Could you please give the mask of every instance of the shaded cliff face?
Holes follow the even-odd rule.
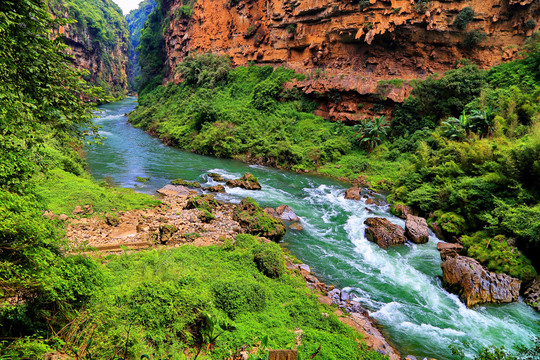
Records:
[[[107,94],[117,97],[127,95],[128,81],[127,73],[128,65],[129,31],[121,10],[112,0],[105,0],[98,2],[93,2],[81,0],[55,0],[49,2],[49,7],[54,16],[76,20],[76,22],[59,28],[56,33],[64,36],[65,43],[69,46],[68,51],[74,58],[73,63],[77,68],[88,70],[90,74],[87,80],[103,88]]]
[[[539,28],[540,2],[531,0],[480,0],[458,1],[370,0],[350,1],[328,0],[198,0],[194,7],[192,17],[187,17],[177,10],[182,6],[182,0],[165,0],[163,6],[168,16],[164,31],[166,45],[168,74],[166,81],[176,80],[174,73],[176,65],[189,52],[211,52],[229,54],[237,66],[251,62],[288,66],[307,75],[307,79],[293,84],[317,99],[320,104],[318,114],[334,120],[353,122],[367,115],[388,113],[395,102],[401,102],[411,91],[408,81],[421,78],[453,68],[460,59],[468,59],[484,68],[517,58],[520,47],[529,35]],[[456,17],[466,6],[473,9],[473,18],[460,25],[454,23]]]
[[[145,0],[140,3],[138,8],[131,11],[126,17],[127,22],[129,27],[130,35],[129,65],[128,80],[129,80],[130,88],[134,89],[138,88],[139,85],[135,79],[140,75],[140,67],[138,63],[137,48],[140,42],[141,32],[148,17],[156,5],[156,0]]]

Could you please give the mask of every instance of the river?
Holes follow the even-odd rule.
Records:
[[[209,172],[216,172],[227,178],[238,178],[245,172],[250,172],[259,178],[263,191],[250,191],[236,188],[215,196],[220,200],[239,202],[244,196],[251,196],[263,206],[277,207],[282,204],[290,205],[301,219],[305,228],[302,232],[289,231],[284,238],[284,245],[301,260],[310,266],[321,280],[347,290],[354,294],[356,300],[370,310],[370,314],[383,326],[383,331],[403,355],[411,354],[420,358],[433,357],[441,360],[451,358],[450,344],[462,348],[470,356],[484,346],[495,345],[510,348],[515,344],[528,341],[533,335],[540,336],[540,315],[522,302],[502,305],[489,305],[468,309],[457,297],[442,288],[440,278],[442,274],[440,266],[441,261],[436,246],[438,239],[433,235],[427,244],[418,245],[410,244],[383,249],[365,239],[363,222],[366,218],[374,216],[384,217],[404,227],[404,221],[391,215],[387,206],[366,205],[364,201],[346,200],[343,195],[347,185],[328,178],[299,174],[258,166],[251,166],[234,160],[220,159],[188,153],[163,145],[159,140],[128,124],[126,114],[136,107],[136,98],[128,98],[122,101],[102,106],[102,112],[95,122],[103,128],[99,131],[105,138],[102,145],[93,145],[87,148],[87,158],[92,173],[96,179],[112,178],[116,185],[151,194],[174,179],[181,178],[207,185],[215,184],[203,175]],[[151,177],[147,183],[138,183],[135,177]]]

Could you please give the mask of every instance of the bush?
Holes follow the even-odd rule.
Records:
[[[213,89],[227,82],[228,75],[232,68],[230,56],[224,55],[216,55],[208,53],[204,53],[202,54],[188,55],[181,64],[177,65],[176,72],[182,76],[186,84],[198,87]]]
[[[233,319],[243,312],[251,312],[263,310],[266,306],[268,301],[269,293],[268,289],[262,285],[256,282],[243,279],[222,279],[213,284],[212,289],[217,307],[225,312]]]
[[[537,274],[529,259],[528,259],[517,249],[508,245],[508,239],[502,235],[498,235],[493,237],[487,236],[486,232],[478,232],[471,236],[463,236],[462,241],[467,251],[467,255],[472,257],[479,261],[491,271],[499,273],[505,273],[517,278],[525,282],[532,280]]]
[[[487,35],[485,32],[476,30],[472,30],[472,31],[466,33],[465,37],[462,43],[463,48],[471,49],[473,48],[483,41],[487,39]]]
[[[273,243],[262,243],[254,252],[254,260],[257,265],[258,269],[267,276],[271,278],[279,278],[284,274],[285,270],[285,265],[284,256],[281,248],[277,244]]]
[[[458,14],[454,20],[453,25],[455,27],[461,30],[465,30],[468,25],[474,18],[475,13],[473,8],[469,6],[461,10]]]

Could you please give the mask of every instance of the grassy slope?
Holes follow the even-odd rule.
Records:
[[[300,359],[306,359],[321,346],[319,359],[384,359],[380,354],[368,351],[362,343],[357,343],[358,334],[339,322],[332,310],[322,306],[310,292],[301,276],[287,273],[278,278],[272,279],[262,274],[253,257],[259,248],[275,248],[277,261],[283,261],[281,250],[276,244],[259,245],[253,237],[244,236],[235,244],[197,248],[189,245],[169,250],[142,252],[129,255],[109,256],[103,260],[106,277],[104,289],[89,304],[87,308],[63,334],[68,338],[80,335],[70,346],[81,347],[92,338],[92,345],[86,353],[106,359],[122,356],[137,359],[146,354],[155,354],[153,358],[184,359],[203,349],[200,358],[222,359],[243,349],[256,351],[262,341],[269,348],[277,349],[298,347]],[[266,353],[261,348],[258,354],[262,356]],[[301,329],[301,336],[298,342],[297,337]]]

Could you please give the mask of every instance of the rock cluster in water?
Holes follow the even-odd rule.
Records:
[[[239,179],[231,180],[226,181],[226,185],[233,188],[238,187],[243,188],[249,190],[260,190],[261,186],[257,178],[251,174],[249,173],[245,173],[243,177]]]

